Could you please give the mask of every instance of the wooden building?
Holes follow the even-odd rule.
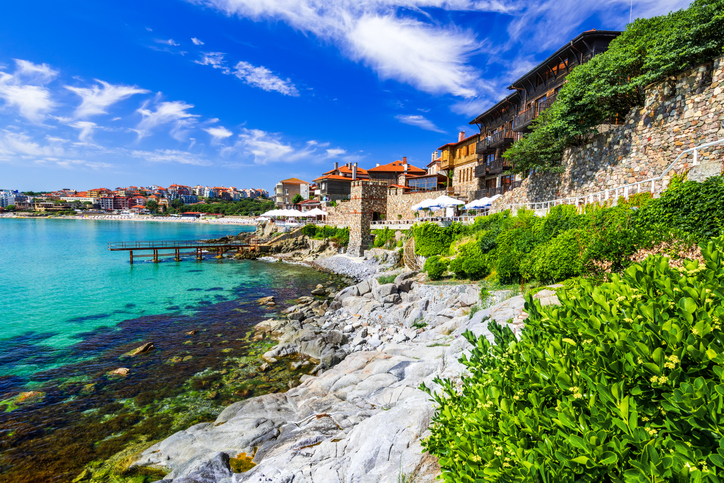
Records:
[[[610,42],[621,33],[617,31],[601,31],[591,30],[582,33],[567,43],[538,65],[511,84],[507,89],[515,91],[472,120],[470,124],[479,127],[480,137],[476,147],[476,153],[481,157],[474,170],[474,175],[478,180],[479,191],[475,194],[476,198],[501,194],[517,186],[520,182],[509,171],[511,167],[508,161],[501,156],[513,143],[531,130],[532,121],[553,104],[571,69],[588,61],[596,55],[606,51]]]

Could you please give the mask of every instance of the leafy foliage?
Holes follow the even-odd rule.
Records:
[[[712,60],[724,52],[724,0],[696,0],[686,9],[647,19],[638,19],[610,44],[608,50],[572,70],[558,95],[555,103],[533,122],[534,132],[515,143],[503,156],[513,161],[515,172],[560,170],[561,155],[565,147],[576,144],[595,131],[595,127],[609,119],[626,114],[630,109],[643,103],[645,86]]]
[[[372,230],[372,234],[375,235],[374,242],[374,246],[378,248],[384,247],[391,248],[395,247],[395,231],[386,227],[381,230]]]
[[[304,199],[301,194],[296,194],[292,199],[292,204],[297,204],[303,201],[304,201]]]
[[[692,182],[683,182],[664,192],[660,198],[652,200],[642,208],[638,223],[641,227],[658,223],[693,234],[701,241],[719,235],[724,227],[724,177],[718,176],[709,178],[702,183]]]
[[[438,256],[432,256],[426,260],[423,269],[428,275],[431,280],[439,280],[442,276],[448,269],[448,261]]]
[[[265,198],[249,198],[238,201],[227,201],[219,200],[215,202],[199,203],[188,205],[183,205],[178,208],[179,214],[190,211],[194,212],[211,213],[217,214],[221,213],[229,215],[249,216],[258,215],[267,211],[274,209],[274,204],[273,200]]]
[[[319,226],[312,224],[307,224],[302,229],[303,234],[311,238],[323,240],[324,239],[328,239],[339,246],[347,246],[349,243],[349,228],[338,228],[331,226]]]
[[[543,307],[529,295],[525,306],[530,316],[518,341],[508,327],[488,323],[496,344],[469,332],[464,335],[474,346],[469,358],[460,359],[472,375],[463,379],[462,390],[451,380],[436,380],[443,390],[433,396],[439,406],[433,419],[431,436],[424,442],[425,448],[439,458],[445,482],[664,482],[719,482],[724,471],[724,383],[724,334],[720,326],[724,318],[724,238],[719,238],[701,250],[706,264],[691,260],[679,269],[670,269],[668,257],[652,256],[596,288],[584,280],[558,293],[562,305]]]
[[[585,271],[585,263],[584,254],[588,239],[588,232],[583,229],[573,229],[562,233],[548,242],[537,247],[521,264],[521,271],[527,279],[533,279],[544,282],[552,282],[582,275]]]

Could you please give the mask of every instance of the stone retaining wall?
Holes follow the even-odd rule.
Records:
[[[645,105],[631,110],[627,115],[625,125],[609,126],[607,131],[593,137],[585,145],[568,149],[563,156],[563,173],[534,174],[525,179],[520,187],[507,193],[494,204],[495,209],[510,204],[552,200],[589,194],[660,176],[682,151],[709,142],[724,138],[724,56],[711,63],[647,87]],[[692,155],[685,155],[664,180],[664,187],[672,174],[689,171],[689,179],[699,180],[724,172],[724,144],[698,153],[700,165],[692,168]]]
[[[421,192],[393,194],[394,192],[402,190],[390,190],[393,192],[388,194],[387,205],[387,214],[386,219],[390,221],[394,221],[399,219],[403,220],[415,220],[415,212],[411,210],[412,206],[424,200],[436,198],[446,193],[443,191]],[[398,219],[398,215],[402,215],[402,217]]]

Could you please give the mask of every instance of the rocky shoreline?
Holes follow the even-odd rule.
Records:
[[[421,440],[426,436],[434,408],[429,396],[419,389],[421,383],[435,390],[437,377],[460,379],[465,369],[457,360],[470,346],[462,335],[467,330],[488,336],[487,321],[510,322],[519,330],[524,319],[522,295],[506,299],[507,293],[493,293],[494,300],[503,301],[471,315],[471,309],[480,303],[478,285],[427,285],[418,273],[406,271],[397,274],[391,283],[379,283],[380,260],[387,267],[394,265],[384,253],[369,254],[366,260],[337,255],[311,261],[312,253],[281,256],[284,261],[318,265],[361,281],[334,294],[318,286],[313,295],[302,297],[279,318],[265,320],[254,327],[259,335],[272,335],[279,343],[262,356],[270,368],[285,356],[298,354],[308,363],[316,364],[308,376],[303,376],[299,385],[284,393],[270,394],[231,404],[211,423],[202,423],[179,432],[142,452],[134,466],[162,468],[170,472],[162,482],[187,483],[293,482],[306,481],[353,482],[390,482],[413,478],[417,482],[432,481],[440,474],[436,459],[422,451]],[[547,289],[535,295],[547,303],[558,303],[553,292]],[[350,271],[351,264],[365,266],[364,270]]]

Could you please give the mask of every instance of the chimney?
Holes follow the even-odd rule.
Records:
[[[337,170],[338,168],[338,162],[335,162],[334,165],[334,169]]]
[[[402,158],[405,159],[405,162],[403,166],[403,170],[405,174],[408,172],[408,164],[406,162],[406,158]]]
[[[357,179],[357,167],[356,162],[352,167],[352,179],[353,181]]]
[[[458,142],[460,142],[464,140],[465,138],[465,131],[460,131],[459,134]]]
[[[406,166],[407,162],[407,157],[403,157],[403,164],[405,164]]]

